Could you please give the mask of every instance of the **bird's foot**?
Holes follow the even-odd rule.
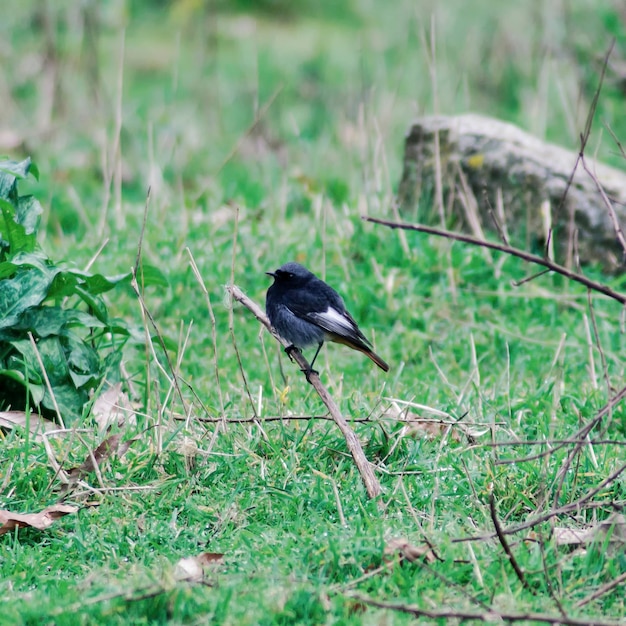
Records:
[[[310,368],[301,370],[305,375],[307,382],[311,383],[312,384],[310,377],[314,374],[314,375],[319,376],[319,372],[316,370],[310,367]]]
[[[294,345],[292,344],[284,348],[284,350],[287,355],[290,359],[292,361],[294,360],[292,356],[293,351],[298,350],[298,348]]]

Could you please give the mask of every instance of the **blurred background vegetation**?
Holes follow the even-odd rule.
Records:
[[[608,380],[618,389],[624,378],[624,339],[619,327],[620,306],[601,300],[595,303],[597,339],[591,339],[586,292],[550,275],[516,288],[510,282],[527,277],[529,269],[516,259],[487,263],[482,251],[414,235],[404,237],[361,223],[361,214],[388,216],[401,173],[403,138],[414,116],[474,111],[513,122],[536,135],[576,151],[609,44],[615,41],[587,152],[622,169],[624,160],[609,130],[626,142],[626,7],[623,0],[352,0],[81,0],[4,0],[0,22],[0,152],[17,161],[29,155],[38,166],[41,179],[21,182],[20,191],[35,193],[44,208],[40,243],[51,258],[108,275],[127,272],[135,263],[147,192],[152,189],[142,255],[169,277],[169,286],[146,287],[145,298],[180,372],[197,393],[183,392],[195,411],[185,426],[171,418],[184,412],[147,349],[138,301],[128,286],[107,295],[112,314],[135,322],[134,346],[124,361],[132,401],[139,401],[138,438],[123,462],[105,476],[107,484],[138,485],[146,491],[102,498],[102,506],[77,517],[69,543],[64,534],[50,535],[44,552],[36,541],[0,544],[1,577],[18,593],[36,594],[13,604],[14,617],[27,609],[39,624],[43,606],[82,601],[86,592],[107,594],[117,581],[154,578],[182,556],[204,549],[227,552],[228,570],[215,588],[179,586],[170,601],[146,599],[158,620],[174,607],[202,605],[203,617],[234,611],[229,624],[256,624],[260,603],[267,607],[267,623],[295,623],[309,608],[316,624],[329,611],[361,624],[360,610],[329,604],[327,588],[361,577],[381,563],[383,540],[390,533],[420,537],[419,522],[448,551],[441,569],[454,586],[417,568],[396,568],[388,578],[367,580],[362,588],[388,598],[454,600],[467,604],[467,590],[488,603],[499,597],[523,610],[553,610],[553,588],[543,583],[546,559],[561,576],[557,593],[569,606],[620,573],[621,561],[604,553],[581,560],[548,544],[548,557],[533,545],[522,559],[539,581],[539,595],[521,589],[496,544],[480,543],[475,556],[448,540],[492,525],[486,495],[495,492],[507,523],[522,521],[535,510],[578,498],[624,460],[620,446],[602,448],[599,462],[586,448],[579,470],[560,482],[559,471],[569,448],[535,463],[496,464],[497,451],[458,440],[421,438],[394,424],[358,426],[368,457],[377,463],[390,506],[383,512],[363,501],[360,480],[332,424],[268,424],[263,431],[231,425],[222,432],[204,432],[194,416],[222,416],[222,400],[228,418],[250,416],[257,401],[264,415],[313,414],[323,410],[289,363],[283,380],[273,340],[260,341],[258,323],[245,311],[224,306],[224,285],[232,278],[257,301],[263,301],[270,271],[288,260],[302,261],[331,282],[393,370],[384,379],[367,360],[335,346],[325,350],[317,364],[348,416],[378,416],[384,395],[429,405],[493,428],[494,438],[565,439],[606,402],[609,393],[600,363],[605,359]],[[25,467],[5,479],[7,502],[22,511],[58,497],[46,454],[15,439],[5,446],[2,467]],[[187,248],[193,253],[215,309],[217,341],[214,345],[206,303],[190,266]],[[328,476],[337,477],[349,527],[339,524]],[[624,592],[601,596],[598,608],[623,616]],[[232,323],[253,399],[246,393],[229,331]],[[614,481],[600,497],[623,502],[624,485]],[[624,413],[616,409],[611,426],[624,433]],[[60,575],[46,565],[56,558],[66,593],[57,593]],[[121,599],[113,616],[124,624],[125,602]],[[71,458],[84,459],[86,451],[74,441]],[[221,377],[219,390],[213,369],[214,349]],[[528,448],[505,451],[514,459],[528,453]],[[168,431],[157,443],[156,421]],[[610,285],[623,290],[625,278],[617,276]],[[311,588],[322,591],[310,608]],[[238,207],[237,247],[232,249]],[[289,595],[300,583],[307,593]],[[193,441],[197,456],[182,448]]]

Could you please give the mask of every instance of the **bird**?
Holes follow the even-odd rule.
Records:
[[[329,341],[340,343],[363,353],[385,372],[389,371],[389,365],[372,350],[371,344],[362,333],[354,319],[346,309],[343,299],[335,290],[302,265],[294,262],[288,262],[273,272],[265,272],[275,280],[266,292],[266,314],[272,326],[279,336],[291,344],[285,350],[289,356],[294,348],[302,349],[311,345],[318,344],[307,375],[315,371],[313,366],[324,342]]]

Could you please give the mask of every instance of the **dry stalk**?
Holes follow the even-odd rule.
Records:
[[[372,469],[354,432],[342,414],[334,400],[321,382],[317,373],[313,372],[309,374],[308,379],[328,409],[331,416],[341,431],[363,481],[369,497],[374,498],[381,494],[380,484]],[[264,325],[267,329],[284,347],[288,347],[289,344],[275,334],[265,314],[255,302],[249,298],[236,286],[231,284],[226,287],[231,297],[250,310],[260,323]],[[304,372],[309,372],[310,365],[299,350],[295,349],[289,354]]]

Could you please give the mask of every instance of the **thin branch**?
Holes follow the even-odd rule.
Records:
[[[251,135],[261,120],[263,119],[283,88],[282,84],[277,87],[268,100],[258,112],[249,127],[244,131],[218,168],[215,174],[217,176],[229,162],[237,153],[246,137]]]
[[[568,180],[562,196],[556,214],[560,214],[570,188],[573,182],[579,163],[584,157],[584,151],[587,144],[596,110],[609,59],[615,44],[615,39],[613,38],[605,55],[598,84],[591,103],[586,120],[584,129],[580,137],[580,150],[570,176]],[[575,237],[574,236],[574,216],[573,205],[570,209],[569,221],[568,246],[566,258],[566,263],[569,268],[573,259]]]
[[[503,549],[506,554],[513,569],[517,577],[525,589],[526,589],[534,595],[536,595],[535,591],[529,584],[522,570],[514,556],[503,532],[503,530],[497,515],[494,493],[492,492],[489,497],[490,513],[497,537]]]
[[[153,327],[167,363],[168,368],[172,375],[171,383],[174,387],[179,397],[184,413],[188,411],[178,380],[178,376],[171,360],[162,334],[154,318],[149,310],[141,293],[137,280],[137,276],[133,267],[132,272],[131,287],[136,295],[144,313],[152,326]]]
[[[612,222],[618,240],[622,248],[622,254],[623,260],[626,256],[626,238],[620,224],[618,217],[612,204],[600,182],[594,172],[589,167],[583,155],[581,153],[580,158],[584,170],[593,181],[607,209]]]
[[[390,602],[378,600],[358,593],[341,594],[346,598],[374,607],[396,611],[412,615],[416,617],[426,617],[432,620],[458,620],[479,621],[493,624],[497,620],[508,622],[521,622],[549,624],[568,626],[588,626],[592,624],[596,626],[623,626],[623,622],[585,618],[575,618],[539,613],[513,613],[494,609],[484,612],[448,609],[435,610],[423,609],[414,605],[397,602]]]
[[[32,332],[28,331],[28,336],[42,374],[48,393],[50,394],[58,421],[62,428],[65,428],[63,418],[52,387],[45,367]]]
[[[363,220],[396,229],[410,230],[438,236],[498,251],[544,267],[551,271],[560,274],[593,290],[615,300],[626,306],[626,295],[617,292],[605,285],[592,280],[583,275],[568,269],[546,258],[538,256],[510,246],[480,239],[467,235],[433,227],[386,220],[364,216]]]
[[[380,484],[374,472],[365,455],[358,439],[327,390],[322,384],[316,372],[311,372],[308,376],[308,380],[315,389],[328,409],[330,414],[344,436],[348,448],[360,473],[368,494],[370,498],[374,498],[381,494]],[[237,286],[231,284],[225,287],[233,299],[239,302],[251,311],[260,323],[264,325],[267,329],[284,347],[288,347],[288,343],[281,338],[274,332],[268,319],[258,305],[244,294]],[[298,349],[293,349],[290,354],[304,372],[309,372],[311,368],[308,362]]]
[[[587,436],[602,420],[607,414],[610,415],[612,411],[626,396],[626,385],[602,407],[591,420],[580,429],[571,439],[575,441],[577,446],[584,445],[580,442],[588,443]],[[525,457],[521,459],[501,459],[497,461],[497,465],[526,462],[543,458],[553,454],[569,443],[569,440],[550,449],[537,454]]]
[[[578,601],[575,606],[580,608],[610,592],[616,587],[626,581],[626,573],[623,573],[607,583],[603,585],[590,594]]]
[[[524,522],[506,529],[502,529],[502,534],[507,535],[514,534],[532,527],[558,516],[578,512],[582,509],[591,507],[592,503],[587,506],[586,503],[615,480],[626,471],[626,464],[623,464],[595,487],[589,490],[579,499]],[[483,541],[496,537],[498,533],[488,533],[480,536],[474,536],[452,539],[451,543],[462,543],[468,541]],[[605,507],[610,503],[604,503]]]
[[[217,331],[216,320],[208,291],[205,284],[192,253],[188,246],[185,249],[190,259],[190,265],[204,296],[211,324],[212,333],[213,355],[214,373],[220,406],[222,416],[219,421],[225,420],[225,404],[222,391],[219,371],[218,356]]]

